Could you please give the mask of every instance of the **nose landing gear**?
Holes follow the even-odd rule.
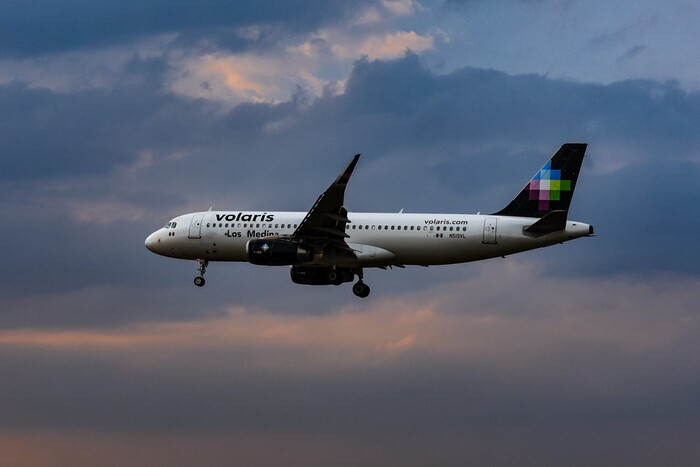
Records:
[[[195,277],[194,280],[194,284],[199,287],[200,287],[204,286],[206,281],[205,280],[203,276],[204,275],[206,271],[206,267],[208,266],[208,261],[206,260],[198,259],[197,262],[198,266],[199,276]]]

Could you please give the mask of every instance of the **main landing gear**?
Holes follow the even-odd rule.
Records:
[[[366,298],[370,293],[370,287],[363,282],[363,272],[361,268],[357,274],[358,276],[358,281],[353,285],[352,290],[355,295],[361,298]]]
[[[199,287],[200,287],[204,286],[206,281],[205,281],[204,277],[203,277],[206,271],[206,267],[208,266],[208,261],[206,260],[198,259],[197,262],[198,266],[199,276],[195,277],[194,280],[194,284]]]

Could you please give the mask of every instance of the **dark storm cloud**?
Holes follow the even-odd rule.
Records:
[[[312,31],[329,21],[336,21],[356,11],[356,3],[322,0],[297,3],[280,0],[245,0],[233,2],[224,0],[210,0],[200,1],[188,0],[175,2],[160,0],[146,2],[126,1],[57,0],[53,1],[31,0],[9,0],[4,2],[0,19],[0,56],[27,56],[79,48],[90,48],[119,43],[129,39],[163,33],[177,33],[192,40],[207,38],[234,50],[243,48],[252,43],[265,43],[269,34],[292,34]],[[238,35],[230,29],[254,25],[264,27],[253,35]]]
[[[594,224],[600,236],[525,255],[551,274],[651,274],[661,271],[697,275],[700,259],[698,251],[685,247],[686,232],[700,229],[698,207],[688,200],[697,199],[698,126],[700,122],[700,98],[670,82],[631,81],[606,85],[581,84],[532,75],[511,76],[499,71],[467,68],[441,76],[424,68],[416,56],[410,54],[401,60],[356,62],[344,94],[312,100],[300,93],[287,103],[240,104],[227,112],[203,100],[186,99],[167,91],[147,76],[154,71],[162,77],[168,68],[160,61],[133,60],[115,89],[60,93],[15,83],[0,86],[0,125],[5,146],[2,161],[3,218],[14,219],[22,234],[8,237],[5,261],[16,266],[1,270],[3,292],[9,298],[117,284],[128,286],[159,279],[159,265],[174,270],[178,280],[189,287],[194,265],[152,256],[142,247],[145,236],[181,212],[208,208],[306,210],[354,152],[364,154],[347,194],[347,208],[358,211],[459,212],[494,212],[506,204],[563,141],[583,141],[591,143],[572,207],[572,218]],[[278,294],[289,293],[287,272],[257,268],[240,277],[241,265],[216,265],[222,281],[252,291],[244,302],[278,303],[279,296],[265,288],[265,277],[285,282]],[[396,291],[411,289],[411,281],[442,280],[454,273],[454,268],[436,269],[427,275],[419,271],[372,273],[379,281],[388,280]],[[228,290],[209,288],[211,304],[219,307],[227,302]],[[685,218],[685,231],[664,228],[664,218]],[[16,312],[4,322],[20,326],[22,313]],[[289,309],[305,310],[303,300]],[[330,298],[336,291],[317,292]]]
[[[138,152],[157,147],[162,149],[188,146],[187,141],[197,141],[197,131],[202,127],[187,116],[205,111],[203,102],[188,101],[174,98],[148,82],[127,83],[112,90],[91,90],[65,93],[33,88],[18,82],[0,85],[0,105],[4,110],[0,116],[0,132],[4,146],[3,157],[0,161],[0,180],[43,179],[104,174],[115,167],[127,165],[133,161]],[[131,73],[132,80],[146,72],[152,73],[155,68],[137,60],[127,67],[126,73]]]

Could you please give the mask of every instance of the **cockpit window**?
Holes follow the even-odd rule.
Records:
[[[167,229],[171,227],[172,222],[169,222],[163,227]]]
[[[177,224],[177,222],[172,222],[171,224],[171,228],[176,228]]]

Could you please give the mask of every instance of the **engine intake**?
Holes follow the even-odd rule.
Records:
[[[354,278],[354,274],[352,270],[348,268],[313,267],[311,266],[292,266],[290,272],[291,278],[294,283],[308,285],[339,285],[345,282],[351,282]]]
[[[281,239],[269,240],[259,239],[261,240],[252,240],[248,242],[246,247],[247,251],[248,261],[253,264],[271,266],[295,265],[311,261],[313,257],[313,250],[309,247],[293,241]]]

